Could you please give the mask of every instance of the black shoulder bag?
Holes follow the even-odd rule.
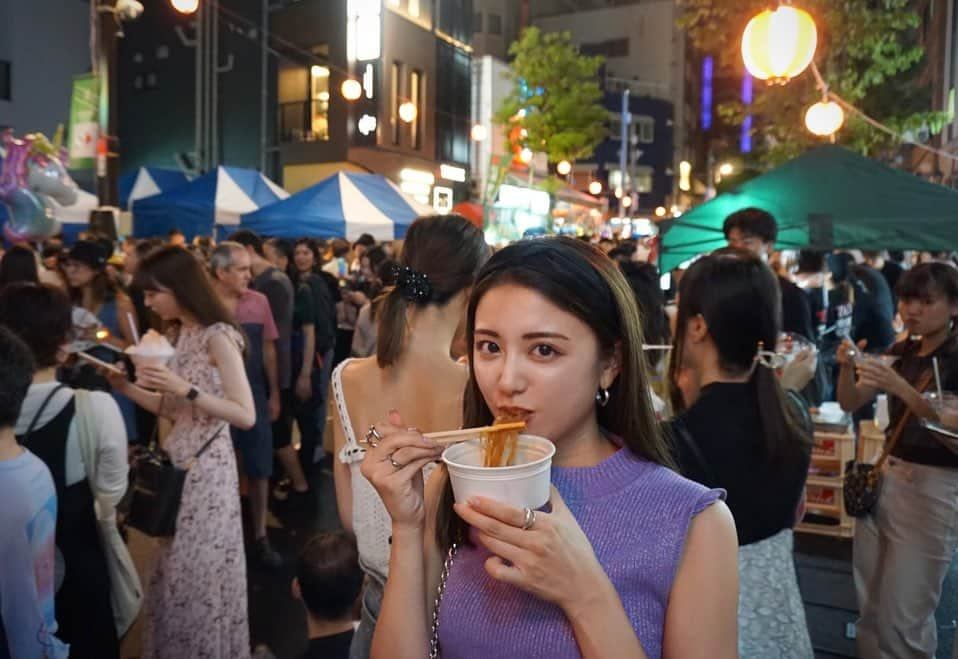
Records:
[[[846,462],[843,484],[843,501],[846,512],[849,516],[860,518],[868,516],[873,510],[880,494],[882,481],[882,468],[904,432],[905,427],[912,414],[910,408],[906,408],[891,437],[886,443],[881,455],[874,465],[853,460]],[[917,390],[922,394],[934,376],[930,372],[923,380]]]
[[[135,458],[133,468],[133,491],[126,523],[147,535],[160,538],[171,537],[175,534],[176,522],[187,474],[223,429],[225,424],[219,426],[188,462],[185,468],[175,467],[167,452],[157,446],[155,438],[148,447]]]

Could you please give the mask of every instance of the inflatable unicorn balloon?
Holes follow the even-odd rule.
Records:
[[[62,145],[62,127],[60,127],[52,144],[43,134],[32,134],[20,139],[14,137],[11,131],[4,131],[0,139],[0,144],[5,152],[0,173],[0,202],[6,207],[8,218],[3,228],[4,236],[11,242],[42,240],[59,232],[59,224],[53,214],[52,199],[62,206],[72,205],[77,200],[77,186],[66,170],[66,152]]]

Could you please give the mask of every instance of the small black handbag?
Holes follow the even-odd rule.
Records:
[[[188,472],[225,427],[220,425],[189,461],[184,469],[174,465],[166,451],[158,447],[155,441],[134,458],[132,494],[126,524],[152,537],[162,538],[171,537],[175,534],[176,521]]]
[[[853,460],[846,462],[843,484],[843,501],[846,513],[850,516],[860,518],[868,516],[874,509],[881,491],[882,481],[882,468],[899,440],[911,415],[911,410],[907,408],[899,421],[891,437],[886,443],[881,455],[874,465]],[[918,388],[918,392],[922,393],[931,381],[930,373]]]

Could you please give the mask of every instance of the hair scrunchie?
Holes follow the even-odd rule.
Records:
[[[396,281],[396,286],[399,291],[406,300],[418,304],[424,304],[430,301],[432,293],[432,287],[427,275],[412,269],[408,266],[396,266],[394,270],[394,274]]]

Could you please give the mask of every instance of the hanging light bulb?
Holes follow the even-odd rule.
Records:
[[[341,93],[344,98],[349,101],[354,101],[359,99],[362,94],[362,86],[357,80],[351,79],[346,79],[341,86]]]
[[[418,110],[415,104],[409,101],[406,101],[399,106],[398,113],[400,119],[407,124],[415,121],[418,114]]]
[[[172,7],[177,11],[184,14],[191,14],[197,11],[199,4],[199,0],[171,0]]]
[[[809,107],[805,115],[805,125],[810,132],[821,137],[828,137],[834,134],[842,127],[845,117],[842,107],[836,102],[824,100]]]
[[[519,152],[518,157],[521,163],[528,165],[532,160],[534,155],[531,149],[527,148],[524,148]]]
[[[791,6],[783,5],[774,10],[766,10],[751,19],[743,33],[741,49],[746,69],[755,78],[783,84],[803,71],[808,67],[814,56],[817,44],[817,29],[813,19],[807,12]]]
[[[600,195],[603,189],[603,186],[601,182],[596,180],[590,182],[588,189],[589,193],[595,196]]]
[[[485,126],[481,124],[474,124],[471,130],[471,139],[477,142],[481,142],[485,140],[488,132]]]
[[[562,160],[557,164],[556,169],[557,173],[561,176],[567,176],[571,171],[572,167],[568,160]]]

